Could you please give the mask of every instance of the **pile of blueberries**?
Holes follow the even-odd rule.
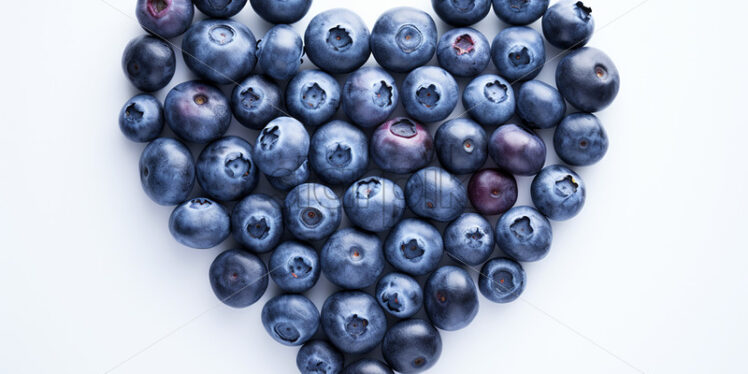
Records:
[[[584,46],[595,30],[591,10],[580,1],[561,0],[549,7],[549,0],[431,0],[436,13],[453,28],[438,38],[435,22],[426,12],[404,6],[383,12],[371,31],[357,14],[345,9],[331,9],[314,16],[302,37],[288,25],[305,17],[312,0],[249,0],[256,14],[275,25],[258,41],[248,27],[232,19],[246,4],[246,0],[137,0],[137,18],[148,34],[132,39],[121,58],[125,75],[140,90],[150,92],[164,88],[174,76],[176,60],[171,38],[184,34],[181,47],[186,66],[201,79],[177,84],[161,102],[146,92],[130,99],[120,111],[119,126],[129,140],[147,143],[138,164],[143,189],[155,203],[175,207],[168,226],[177,241],[192,248],[213,248],[232,236],[243,249],[230,249],[216,256],[208,275],[217,298],[233,308],[247,307],[262,298],[270,278],[286,293],[271,298],[262,309],[262,322],[269,335],[283,345],[300,346],[296,363],[301,373],[418,373],[435,365],[443,347],[438,329],[451,331],[466,327],[479,311],[478,290],[490,301],[504,304],[520,297],[527,277],[519,262],[537,261],[548,255],[552,237],[550,220],[569,220],[579,212],[585,202],[585,187],[581,177],[565,165],[545,166],[546,144],[533,130],[555,128],[553,147],[562,161],[569,166],[588,166],[603,158],[608,146],[607,134],[594,114],[612,103],[619,89],[619,74],[613,62],[602,51]],[[556,88],[535,79],[546,62],[544,41],[566,51],[556,70]],[[303,294],[316,284],[321,273],[341,290],[328,297],[320,311]],[[486,17],[492,5],[497,16],[508,25],[491,41],[470,26]],[[472,79],[462,90],[462,102],[470,117],[447,120],[432,137],[423,125],[444,121],[454,111],[461,90],[454,76]],[[534,206],[514,206],[518,194],[515,176],[533,176],[531,195]],[[224,136],[233,118],[258,134],[253,144],[238,136]],[[252,194],[262,173],[285,200],[262,194]],[[359,356],[381,346],[384,362],[366,357],[344,367],[343,353]],[[205,145],[196,160],[183,142]],[[320,69],[298,71],[304,56]],[[390,118],[400,101],[409,117]],[[541,18],[544,37],[527,25]],[[477,287],[465,268],[480,268]],[[482,74],[492,59],[500,75]],[[210,18],[192,23],[196,7]],[[165,122],[179,139],[161,136]],[[340,106],[350,121],[332,120]],[[380,67],[362,67],[372,53]],[[455,265],[439,266],[445,250]],[[407,74],[399,88],[391,73]],[[342,88],[332,74],[348,74]],[[353,226],[339,229],[344,212]],[[490,259],[496,244],[506,256]],[[472,174],[466,187],[455,175]],[[428,320],[413,318],[423,305]],[[387,178],[408,177],[403,187]],[[489,155],[498,168],[483,168]],[[340,198],[330,187],[348,188]],[[448,223],[440,234],[433,221]],[[484,216],[499,216],[494,228]],[[580,111],[566,116],[567,103]],[[203,197],[192,197],[196,181]],[[233,85],[230,97],[220,85]],[[436,55],[439,66],[425,66]],[[326,340],[313,339],[321,328]],[[436,154],[441,167],[430,166]],[[396,271],[385,274],[386,263]]]

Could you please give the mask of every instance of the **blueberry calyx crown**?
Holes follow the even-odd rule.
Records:
[[[456,38],[452,46],[457,51],[457,55],[460,56],[466,54],[472,53],[474,50],[474,42],[472,38],[469,34],[462,34]]]
[[[375,84],[374,88],[373,101],[377,106],[382,107],[386,107],[392,105],[392,87],[383,80],[380,82]]]
[[[141,120],[143,116],[144,112],[138,107],[137,103],[132,102],[130,105],[126,107],[125,112],[125,118],[131,122],[137,122]]]
[[[381,182],[378,180],[373,178],[357,182],[356,193],[357,198],[368,199],[378,194],[380,190],[381,186]]]
[[[591,7],[586,7],[582,1],[578,1],[575,3],[575,7],[577,10],[577,14],[579,18],[586,22],[590,20],[591,18],[591,14],[592,10]]]
[[[506,85],[497,80],[487,83],[484,88],[484,94],[487,99],[494,103],[500,103],[506,100],[508,95],[507,94],[508,89]]]
[[[391,133],[399,137],[407,138],[411,138],[417,135],[418,131],[416,125],[411,120],[403,118],[391,125],[390,130]]]
[[[525,216],[518,218],[510,225],[510,229],[517,239],[526,240],[532,237],[534,230],[531,224],[529,217]]]
[[[571,175],[566,175],[565,177],[555,182],[554,190],[556,194],[562,197],[567,197],[575,193],[576,193],[577,189],[579,185]]]
[[[417,239],[410,239],[410,240],[402,242],[400,248],[402,252],[404,257],[409,260],[416,260],[422,256],[426,252],[419,243]]]
[[[325,103],[326,99],[326,92],[316,82],[314,83],[308,84],[305,88],[301,98],[302,104],[306,107],[313,109],[317,109],[321,107]]]
[[[357,314],[353,314],[353,315],[347,318],[345,328],[348,333],[353,336],[358,336],[362,335],[366,332],[368,324],[368,319],[360,318]]]
[[[235,152],[230,154],[226,157],[225,166],[225,170],[227,175],[231,177],[249,177],[252,165],[251,161],[247,158],[240,152]]]
[[[289,270],[289,274],[295,279],[302,278],[306,277],[312,270],[312,268],[309,263],[307,259],[300,257],[295,257],[291,259],[290,258],[288,266]]]
[[[248,233],[252,238],[259,239],[263,239],[269,235],[270,228],[265,217],[258,218],[253,216],[249,220],[247,224],[246,229]]]
[[[260,138],[260,145],[263,150],[269,150],[273,148],[278,141],[279,135],[280,130],[278,126],[274,126],[271,128],[267,128],[263,129]]]
[[[438,103],[440,99],[439,89],[433,84],[428,85],[430,86],[425,87],[421,87],[416,91],[416,97],[419,103],[429,109],[435,107]]]
[[[165,14],[165,10],[167,10],[171,4],[172,0],[148,0],[147,7],[151,16],[156,17],[154,18],[159,18]]]
[[[327,44],[331,46],[335,51],[343,51],[349,48],[353,44],[353,40],[347,30],[339,25],[335,26],[337,27],[332,28],[328,31],[328,35],[326,40]]]
[[[219,45],[225,45],[232,42],[235,36],[235,32],[231,26],[223,24],[213,26],[209,31],[209,36],[211,41]]]
[[[420,47],[423,42],[423,36],[421,32],[415,25],[410,24],[406,24],[401,26],[397,33],[396,37],[396,41],[398,46],[403,52],[407,53],[411,53],[415,51]]]

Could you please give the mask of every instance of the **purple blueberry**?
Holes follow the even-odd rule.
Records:
[[[278,287],[287,292],[298,293],[305,292],[313,287],[319,279],[321,268],[318,254],[315,249],[307,245],[293,241],[289,241],[281,244],[274,249],[269,261],[270,275]]]
[[[370,146],[370,150],[373,161],[384,171],[397,174],[406,174],[411,173],[429,164],[434,156],[434,149],[433,140],[429,132],[420,124],[407,118],[400,117],[388,121],[379,126],[372,135]]]
[[[474,208],[480,213],[487,216],[496,215],[503,213],[512,207],[517,200],[518,192],[516,180],[512,175],[498,169],[484,169],[472,175],[468,185],[468,196]]]
[[[227,130],[231,122],[232,117],[228,101],[221,90],[210,84],[199,81],[188,81],[175,86],[167,95],[164,106],[166,122],[171,129],[180,137],[189,142],[204,144],[220,138]]]
[[[136,16],[141,26],[147,31],[153,34],[167,39],[175,37],[182,34],[190,27],[194,14],[193,0],[137,0],[136,7]]]
[[[212,248],[223,242],[230,235],[230,221],[228,213],[223,206],[207,198],[196,198],[185,202],[175,208],[170,217],[169,224],[169,229],[173,237],[180,243],[191,248],[202,249]]]
[[[166,86],[171,80],[175,72],[176,66],[176,59],[175,54],[171,46],[165,41],[153,36],[148,35],[144,35],[135,38],[128,43],[123,53],[121,64],[124,72],[126,76],[134,86],[140,90],[149,92],[158,90]]]
[[[537,174],[542,168],[545,163],[546,153],[546,146],[542,139],[530,130],[513,124],[508,124],[499,127],[494,131],[490,138],[488,147],[490,156],[500,168],[515,175],[528,176]]]
[[[440,66],[448,71],[452,74],[459,77],[472,77],[476,76],[484,71],[491,59],[490,51],[491,47],[489,42],[483,34],[472,28],[461,28],[450,30],[443,34],[439,41],[437,48],[437,58]]]

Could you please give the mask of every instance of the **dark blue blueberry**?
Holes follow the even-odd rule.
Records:
[[[466,174],[471,173],[479,169],[485,162],[488,156],[487,147],[488,139],[485,131],[479,124],[469,119],[458,118],[446,122],[439,127],[435,135],[434,142],[436,149],[436,153],[442,166],[447,170],[456,174]]]
[[[537,174],[541,169],[545,163],[546,153],[546,146],[542,139],[530,130],[513,124],[507,124],[497,128],[492,134],[488,145],[489,154],[499,167],[515,175],[528,176]]]
[[[524,290],[526,281],[526,275],[524,270],[520,264],[508,258],[495,258],[485,263],[481,270],[478,283],[479,289],[483,295],[491,301],[498,303],[507,303],[516,300]]]
[[[252,145],[237,136],[228,136],[215,141],[204,148],[197,160],[197,180],[204,191],[214,198],[223,201],[232,201],[244,197],[253,191],[258,182],[259,174],[252,158]]]
[[[176,59],[175,54],[171,46],[159,38],[148,35],[144,35],[135,38],[128,43],[124,51],[121,62],[123,70],[126,76],[134,86],[143,91],[156,91],[166,86],[171,80],[175,72],[176,66]]]
[[[164,123],[164,119],[163,108],[160,102],[156,98],[149,94],[138,94],[127,101],[120,111],[119,120],[119,127],[123,134],[130,140],[136,142],[149,142],[155,139],[161,134]]]
[[[444,229],[444,246],[447,253],[459,263],[474,266],[478,266],[487,260],[493,252],[494,246],[494,234],[490,224],[485,218],[478,214],[474,213],[464,213]]]
[[[310,246],[294,241],[281,243],[273,252],[269,261],[270,275],[273,280],[282,290],[293,293],[302,293],[312,288],[316,283],[319,278],[321,268],[317,252]]]
[[[352,228],[348,228],[338,231],[330,237],[320,252],[322,271],[328,280],[339,287],[347,289],[362,289],[374,284],[384,269],[385,260],[382,251],[382,244],[380,239],[375,235]]]
[[[165,100],[164,107],[166,123],[178,136],[190,142],[204,144],[220,138],[227,130],[231,122],[231,113],[227,99],[221,90],[210,84],[199,81],[188,81],[175,86],[168,94]]]
[[[319,328],[320,316],[316,306],[308,299],[302,295],[294,294],[282,294],[271,299],[264,305],[261,317],[263,325],[270,336],[278,342],[284,345],[291,346],[297,346],[302,345],[308,341],[315,335]]]
[[[381,124],[390,116],[397,106],[399,98],[398,90],[394,78],[384,70],[378,67],[364,67],[349,75],[343,88],[342,99],[343,110],[351,121],[362,127],[371,127]]]
[[[263,253],[271,251],[280,242],[284,229],[283,222],[282,209],[279,203],[269,196],[262,194],[254,194],[248,196],[234,206],[231,215],[231,230],[235,240],[248,249],[256,253]]]
[[[471,176],[467,189],[469,198],[474,208],[481,214],[488,216],[500,214],[511,208],[517,200],[518,194],[517,184],[515,179],[512,175],[498,169],[484,169]]]
[[[280,107],[282,105],[280,89],[276,84],[262,76],[256,75],[251,75],[239,84],[234,87],[230,101],[231,108],[234,115],[239,123],[248,128],[256,130],[262,129],[267,123],[281,115]]]
[[[514,92],[509,82],[496,75],[487,74],[476,77],[464,89],[462,98],[464,107],[471,117],[481,124],[487,126],[494,126],[501,125],[512,117],[515,111],[515,101]]]
[[[395,371],[405,374],[418,373],[428,370],[435,365],[441,355],[442,347],[442,341],[439,333],[429,322],[419,319],[412,319],[399,322],[388,330],[382,342],[382,353],[385,360]]]
[[[195,166],[192,154],[184,144],[172,138],[157,138],[144,149],[139,162],[139,168],[142,187],[148,196],[159,205],[176,205],[186,200],[192,190],[195,183]]]
[[[307,182],[310,176],[310,168],[307,160],[305,160],[295,171],[288,175],[279,177],[265,176],[273,188],[281,191],[286,192],[303,183]]]
[[[434,10],[443,21],[453,26],[458,27],[469,26],[479,22],[486,17],[491,8],[491,0],[432,0],[431,2]]]
[[[194,15],[194,8],[192,0],[137,0],[136,9],[136,16],[142,28],[153,34],[168,39],[183,34],[191,25]]]
[[[274,177],[280,177],[292,174],[307,160],[310,142],[309,136],[303,125],[295,119],[290,117],[278,117],[267,124],[259,133],[254,148],[253,155],[259,169],[266,175]]]
[[[406,111],[410,116],[423,123],[431,123],[443,120],[452,112],[457,104],[459,93],[459,88],[454,78],[444,69],[432,66],[423,66],[415,69],[406,76],[401,89],[401,100]]]
[[[375,359],[370,359],[364,358],[352,363],[345,368],[341,374],[394,374],[390,368],[380,361]]]
[[[531,195],[533,203],[538,210],[550,219],[558,221],[567,220],[577,215],[584,205],[586,194],[585,184],[579,175],[567,167],[562,165],[551,165],[544,168],[533,180],[531,187]]]
[[[539,19],[544,14],[547,9],[549,4],[549,0],[493,0],[493,9],[497,16],[504,22],[513,25],[527,25]]]
[[[305,16],[312,4],[312,0],[249,0],[254,11],[267,22],[277,24],[291,24],[297,22]]]
[[[429,62],[435,53],[437,41],[437,28],[431,16],[424,11],[408,7],[399,7],[388,10],[379,17],[374,26],[371,36],[371,50],[377,62],[386,69],[400,73],[404,73]]]
[[[217,298],[227,305],[236,308],[242,308],[252,305],[262,297],[268,286],[267,268],[260,258],[243,250],[232,249],[224,252],[217,256],[210,266],[209,275],[211,286]]]
[[[382,309],[388,313],[398,318],[409,318],[421,309],[423,302],[423,291],[417,281],[408,275],[394,272],[388,274],[381,278],[377,284],[375,296]]]
[[[411,173],[429,164],[434,156],[433,140],[430,134],[422,125],[407,118],[399,117],[388,121],[379,126],[372,135],[370,146],[371,156],[376,165],[386,172],[398,174],[406,174]]]
[[[318,126],[329,121],[335,114],[340,104],[340,98],[341,94],[339,84],[332,76],[319,70],[305,70],[300,72],[288,83],[285,94],[286,106],[290,114],[306,125],[311,126]]]
[[[202,78],[218,84],[236,84],[250,74],[256,63],[256,38],[249,28],[238,22],[228,19],[208,19],[193,24],[185,35],[182,41],[182,51],[185,63],[192,72]]]
[[[542,20],[542,27],[544,35],[548,42],[558,48],[563,49],[579,48],[587,44],[593,33],[595,25],[594,20],[591,14],[592,9],[584,5],[582,1],[570,0],[561,0],[549,8],[545,13]]]
[[[522,84],[517,91],[517,106],[516,110],[517,114],[528,126],[539,129],[551,128],[557,125],[561,121],[565,114],[566,110],[566,104],[560,93],[552,86],[538,80],[531,80]]]
[[[501,216],[497,222],[495,229],[496,241],[500,249],[506,254],[519,261],[526,262],[537,261],[545,257],[548,253],[550,249],[552,240],[552,230],[551,225],[547,218],[535,209],[528,206],[519,206],[511,209]]]
[[[332,343],[340,350],[346,353],[357,354],[369,352],[380,343],[387,329],[386,316],[373,297],[363,292],[357,291],[342,291],[331,295],[324,303],[321,314],[321,322],[323,330]]]
[[[492,60],[497,68],[500,75],[513,82],[533,79],[539,74],[543,67],[545,62],[545,50],[542,37],[538,32],[531,28],[523,26],[516,26],[504,29],[498,34],[493,41],[491,51]]]
[[[180,243],[191,248],[204,249],[212,248],[223,242],[230,235],[230,221],[229,214],[223,206],[207,198],[195,198],[181,204],[175,208],[171,214],[169,222],[169,229],[173,237]]]
[[[343,199],[344,209],[349,220],[355,225],[372,232],[380,232],[388,230],[400,221],[405,209],[405,200],[404,193],[400,187],[388,179],[374,176],[364,178],[352,184],[347,190]]]
[[[299,240],[319,240],[325,238],[336,231],[342,220],[342,209],[340,201],[333,191],[324,185],[313,183],[305,183],[296,187],[287,194],[284,204],[284,216],[287,229]]]
[[[410,209],[417,215],[439,221],[445,222],[453,220],[459,216],[465,209],[468,203],[467,192],[461,181],[443,169],[436,167],[427,167],[416,172],[409,178],[405,188],[406,201]]]
[[[295,75],[301,63],[301,58],[304,52],[303,43],[300,36],[294,29],[287,25],[276,25],[267,32],[257,45],[257,66],[260,71],[273,78],[279,80],[287,80]]]
[[[309,158],[310,165],[318,177],[326,183],[335,185],[352,183],[366,172],[369,161],[368,145],[368,138],[361,130],[344,121],[334,120],[318,128],[312,137]]]
[[[386,260],[397,270],[413,275],[425,275],[436,269],[443,255],[443,242],[441,234],[434,226],[423,220],[409,218],[403,220],[394,227],[387,236],[384,246],[384,252]]]
[[[460,28],[450,30],[443,34],[438,43],[436,52],[439,65],[455,76],[464,77],[473,77],[483,72],[487,66],[490,60],[490,44],[484,35],[478,31],[472,28]]]
[[[321,69],[334,74],[349,73],[359,68],[368,60],[370,53],[369,41],[370,37],[369,29],[361,18],[355,13],[349,10],[339,8],[325,11],[318,14],[311,20],[305,32],[304,39],[307,55],[312,62]]]
[[[321,340],[313,340],[306,343],[298,352],[296,359],[297,367],[301,374],[336,374],[342,371],[344,363],[344,357],[338,350],[325,341]]]
[[[193,0],[196,7],[203,13],[210,17],[217,18],[229,18],[239,13],[243,9],[247,2],[247,0]]]
[[[479,309],[478,294],[475,284],[468,272],[458,266],[444,266],[433,272],[424,285],[424,307],[433,325],[443,330],[452,331],[461,329],[469,325],[477,314]]]
[[[586,166],[594,164],[603,158],[608,148],[608,137],[602,125],[596,116],[586,113],[575,113],[564,118],[557,128],[554,134],[554,146],[557,154],[565,163],[575,166]]]
[[[620,78],[618,70],[612,60],[603,52],[594,48],[586,47],[572,52],[563,58],[556,69],[556,86],[563,97],[573,106],[585,112],[597,112],[609,106],[614,100],[617,95],[620,85]]]

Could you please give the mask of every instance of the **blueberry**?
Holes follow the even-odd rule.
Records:
[[[477,77],[470,82],[464,89],[462,98],[464,106],[472,118],[481,124],[487,126],[494,126],[502,124],[511,118],[515,111],[515,101],[514,92],[509,82],[496,75],[485,74]]]
[[[361,130],[344,121],[334,120],[318,128],[312,137],[309,158],[310,165],[320,179],[329,184],[335,185],[352,183],[366,172],[369,161],[368,144],[368,138]]]
[[[342,291],[333,294],[326,300],[322,308],[321,317],[322,328],[329,339],[338,349],[346,353],[359,354],[369,352],[381,342],[387,327],[385,314],[376,302],[373,297],[363,292],[357,291]]]
[[[418,373],[428,370],[438,361],[442,350],[442,342],[439,332],[429,323],[420,319],[409,319],[397,323],[388,330],[382,343],[382,353],[385,360],[395,371],[405,374]]]
[[[432,0],[431,2],[434,10],[443,21],[455,27],[460,27],[472,25],[480,21],[486,17],[491,8],[491,0]]]
[[[424,285],[424,307],[432,323],[437,327],[443,330],[452,331],[461,329],[469,325],[477,314],[479,309],[478,296],[475,284],[469,274],[464,269],[454,266],[444,266],[433,272]]]
[[[209,275],[211,286],[217,298],[227,305],[236,308],[243,308],[251,305],[260,299],[265,292],[268,285],[267,268],[260,258],[248,252],[236,249],[230,249],[217,256],[210,266]]]
[[[130,140],[136,142],[149,142],[155,139],[161,134],[164,123],[164,119],[163,108],[160,102],[156,98],[149,94],[138,94],[127,101],[120,111],[119,120],[119,127],[123,134]]]
[[[556,69],[556,84],[561,95],[573,106],[585,112],[598,112],[611,104],[617,95],[620,85],[620,78],[618,70],[610,58],[603,52],[594,48],[586,47],[572,52],[563,58]]]
[[[294,29],[287,25],[276,25],[267,32],[257,45],[257,66],[260,71],[273,78],[279,80],[285,80],[294,76],[301,64],[301,58],[303,54],[303,43],[300,36]]]
[[[433,140],[430,134],[422,125],[407,118],[399,117],[388,121],[379,126],[372,135],[370,146],[371,156],[376,165],[386,172],[398,174],[406,174],[411,173],[429,164],[434,156]]]
[[[585,186],[580,176],[570,169],[562,165],[551,165],[544,168],[533,180],[531,187],[531,195],[533,203],[538,210],[550,219],[558,221],[567,220],[577,215],[584,205],[586,194]]]
[[[231,113],[227,99],[221,90],[210,84],[199,81],[189,81],[180,84],[171,89],[165,100],[164,108],[166,122],[173,131],[180,137],[190,142],[204,144],[220,138],[227,130],[231,122]]]
[[[217,18],[227,18],[232,17],[239,13],[243,9],[247,2],[247,0],[193,0],[196,7],[203,13],[210,17]]]
[[[450,30],[443,34],[439,40],[436,53],[439,65],[454,75],[460,77],[474,77],[483,72],[487,66],[490,60],[490,44],[484,35],[478,31],[472,28],[459,28]]]
[[[344,359],[341,353],[327,342],[322,340],[313,340],[306,343],[298,352],[296,359],[297,367],[301,374],[332,374],[339,373],[343,370]]]
[[[139,167],[142,187],[148,196],[159,205],[176,205],[187,199],[195,183],[195,166],[192,154],[183,143],[171,138],[158,138],[146,146],[140,158]]]
[[[124,72],[126,76],[134,86],[143,91],[156,91],[166,86],[171,80],[175,72],[176,66],[176,59],[175,54],[171,46],[159,38],[148,35],[144,35],[135,38],[128,43],[123,53],[121,64]]]
[[[351,121],[362,127],[371,127],[381,124],[392,114],[398,104],[399,96],[394,77],[379,67],[363,67],[350,74],[343,88],[342,99],[343,110]]]
[[[196,198],[185,202],[175,208],[171,214],[169,222],[169,229],[173,237],[180,243],[186,246],[199,249],[205,249],[212,248],[223,242],[230,235],[230,221],[229,216],[225,208],[219,204],[207,198]]]
[[[589,166],[601,160],[607,151],[608,145],[608,139],[605,131],[597,117],[592,114],[584,113],[574,113],[564,118],[557,128],[554,134],[554,147],[559,157],[567,164],[577,166]]]
[[[286,106],[290,114],[308,126],[318,126],[330,120],[336,112],[340,104],[340,87],[337,81],[333,77],[328,74],[318,70],[305,70],[300,72],[288,83],[285,94]]]
[[[374,176],[364,178],[352,184],[347,190],[343,199],[344,209],[349,220],[355,225],[369,231],[376,232],[387,231],[400,221],[405,209],[405,200],[404,193],[400,187],[388,179]]]
[[[421,122],[430,123],[443,120],[453,111],[457,104],[459,93],[459,88],[454,78],[444,69],[432,66],[425,66],[414,69],[407,75],[402,85],[401,93],[401,99],[406,112],[412,117]]]
[[[294,294],[282,294],[271,299],[264,305],[261,316],[263,325],[270,336],[278,342],[284,345],[291,346],[297,346],[302,345],[311,339],[316,333],[319,327],[320,317],[319,313],[315,305],[308,299],[302,295]]]
[[[466,191],[460,180],[439,167],[427,167],[416,172],[409,178],[405,188],[406,201],[410,209],[417,215],[439,221],[445,222],[453,220],[459,216],[466,208],[468,200]]]
[[[280,242],[284,229],[281,205],[269,196],[262,194],[254,194],[248,196],[235,205],[231,214],[231,229],[234,239],[242,245],[255,253],[263,253],[271,251]]]
[[[408,275],[394,272],[388,274],[381,278],[377,284],[375,296],[382,309],[388,313],[398,318],[410,318],[421,309],[423,302],[423,291],[417,281]]]
[[[371,50],[377,62],[386,69],[400,73],[404,73],[429,62],[435,53],[437,41],[437,31],[435,23],[429,14],[420,10],[408,7],[399,7],[388,10],[377,19],[371,34]]]
[[[284,291],[295,293],[302,293],[312,288],[316,283],[319,278],[321,268],[317,252],[310,246],[298,242],[290,241],[280,244],[273,252],[269,261],[270,275],[274,282]]]
[[[256,75],[251,75],[239,84],[234,87],[230,100],[230,105],[233,113],[239,123],[248,128],[256,130],[260,130],[272,120],[280,116],[281,96],[280,89],[276,84],[262,76]]]
[[[516,300],[521,294],[525,288],[526,276],[525,272],[521,265],[515,261],[507,258],[494,258],[486,263],[482,267],[478,282],[481,293],[491,301],[498,303],[507,303]]]
[[[519,206],[511,209],[501,216],[497,222],[495,229],[496,241],[499,247],[503,252],[516,260],[526,262],[537,261],[545,257],[548,253],[550,249],[552,238],[552,230],[551,225],[547,218],[535,209],[528,206]]]
[[[579,48],[587,44],[593,33],[595,25],[594,20],[591,14],[592,9],[584,5],[582,1],[570,0],[561,0],[549,8],[545,13],[542,20],[542,29],[545,36],[549,43],[558,48],[563,49]]]
[[[389,233],[384,244],[384,252],[386,260],[397,270],[413,275],[421,275],[428,274],[436,268],[443,255],[443,241],[440,233],[434,226],[423,220],[409,218],[401,221]]]
[[[488,141],[486,133],[482,127],[477,123],[469,119],[458,118],[446,122],[439,127],[434,138],[434,142],[436,149],[436,153],[441,164],[446,170],[456,174],[466,174],[474,172],[484,164],[488,156],[487,149],[488,145]]]
[[[337,8],[325,11],[318,14],[311,20],[305,32],[304,39],[307,55],[312,62],[321,69],[334,74],[349,73],[359,68],[368,60],[370,53],[370,35],[368,27],[358,15],[350,10]]]
[[[310,174],[310,168],[307,160],[305,160],[295,171],[288,175],[279,177],[265,176],[273,188],[281,191],[286,192],[303,183],[308,181]]]
[[[539,74],[545,63],[545,50],[542,37],[538,32],[531,28],[523,26],[517,26],[504,29],[498,34],[493,41],[491,51],[492,60],[497,68],[500,75],[513,82],[533,79]]]
[[[489,141],[489,154],[499,167],[515,175],[528,176],[537,174],[541,169],[545,163],[546,153],[546,146],[542,139],[530,130],[513,124],[508,124],[499,127],[493,132]]]
[[[512,175],[498,169],[484,169],[471,176],[467,189],[469,198],[473,206],[479,213],[489,216],[503,213],[512,207],[517,200],[518,192],[516,180]]]
[[[493,9],[497,16],[504,22],[513,25],[527,25],[539,19],[545,12],[549,5],[549,0],[493,0]]]
[[[565,114],[566,110],[566,104],[560,93],[552,86],[538,80],[531,80],[522,84],[517,91],[517,105],[516,110],[517,114],[528,126],[539,129],[551,128],[557,125],[561,121]]]
[[[291,24],[297,22],[305,16],[312,4],[312,0],[249,0],[254,11],[267,22],[277,24]]]
[[[333,191],[324,185],[313,183],[305,183],[296,187],[287,194],[284,204],[284,216],[287,229],[299,240],[320,240],[332,234],[340,225],[342,218],[342,210],[340,201]]]
[[[183,34],[190,27],[194,14],[193,0],[137,0],[136,9],[136,16],[142,28],[153,34],[168,39]]]
[[[448,225],[444,231],[444,246],[447,253],[459,263],[474,266],[478,266],[487,260],[493,252],[494,246],[494,235],[493,230],[490,224],[485,218],[478,214],[474,213],[464,213]]]
[[[182,41],[182,51],[185,63],[190,70],[200,77],[217,84],[237,83],[250,74],[257,61],[256,54],[256,38],[249,28],[238,22],[228,19],[208,19],[196,23],[188,30]]]
[[[197,159],[197,181],[206,193],[212,197],[222,201],[232,201],[243,197],[252,192],[258,183],[259,173],[252,158],[252,145],[237,136],[228,136],[213,142],[206,146]]]
[[[267,124],[259,133],[255,144],[253,155],[259,169],[265,174],[274,177],[280,177],[289,175],[295,172],[307,159],[310,143],[309,135],[303,125],[295,119],[290,117],[278,117]]]
[[[323,247],[320,255],[322,270],[326,277],[334,284],[345,289],[362,289],[374,284],[384,268],[384,260],[381,240],[375,235],[363,232],[353,228],[347,228],[336,232],[331,236]]]
[[[341,374],[394,374],[390,368],[380,361],[375,359],[370,359],[364,358],[359,360],[352,363],[345,368]]]

